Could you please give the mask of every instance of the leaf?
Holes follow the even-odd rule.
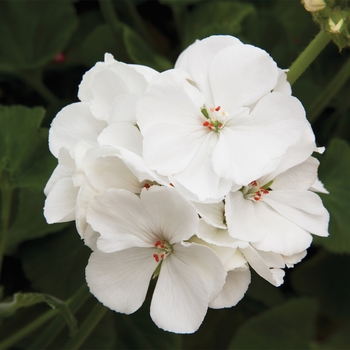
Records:
[[[16,216],[11,226],[10,227],[6,242],[6,248],[5,253],[9,255],[15,251],[19,244],[25,241],[45,236],[45,235],[62,230],[68,223],[48,225],[43,215],[43,209],[45,197],[42,191],[34,190],[23,188],[18,191],[18,199]]]
[[[334,317],[347,317],[350,313],[350,281],[347,275],[343,275],[335,272],[342,271],[346,272],[350,270],[350,256],[344,255],[332,254],[325,251],[316,255],[296,268],[291,275],[293,288],[299,293],[308,296],[316,297],[319,300],[322,312]]]
[[[154,52],[134,30],[124,24],[123,29],[123,36],[126,49],[128,54],[134,63],[148,66],[157,70],[162,71],[173,68],[173,64],[164,57]]]
[[[202,39],[211,35],[220,34],[227,34],[236,36],[241,33],[243,22],[250,16],[254,15],[256,11],[254,6],[251,4],[239,2],[206,2],[200,3],[196,6],[186,22],[186,27],[184,31],[185,35],[183,45],[185,47],[193,43],[197,39]]]
[[[0,2],[0,31],[1,35],[0,48],[0,71],[7,72],[14,72],[22,69],[36,69],[42,66],[48,62],[58,53],[64,49],[77,24],[77,21],[72,4],[68,1],[14,1],[6,0]]]
[[[322,343],[318,343],[317,345],[319,349],[325,349],[332,350],[336,349],[338,350],[342,349],[347,350],[349,349],[350,339],[350,331],[349,333],[350,326],[350,322],[348,322],[335,332],[323,342]]]
[[[252,279],[251,283],[247,291],[247,296],[255,300],[261,301],[263,303],[267,306],[274,306],[278,304],[283,303],[285,299],[280,289],[279,289],[272,285],[264,279],[258,276],[253,270],[251,274]]]
[[[350,193],[347,189],[350,176],[350,147],[346,141],[338,139],[332,139],[324,154],[320,159],[319,178],[324,184],[326,188],[330,193],[328,194],[320,194],[324,204],[330,214],[330,224],[329,229],[330,235],[326,238],[322,238],[314,236],[314,241],[323,246],[330,251],[338,253],[350,252],[350,237],[349,233],[350,221],[349,211],[350,201]]]
[[[10,172],[10,181],[13,187],[37,189],[42,191],[57,162],[48,149],[48,131],[44,128],[39,128],[45,113],[44,109],[39,107],[31,108],[20,106],[14,106],[8,107],[4,106],[0,106],[0,175],[3,170]]]
[[[70,330],[70,334],[74,334],[77,330],[76,320],[66,304],[62,301],[52,296],[47,294],[35,293],[16,293],[13,297],[13,301],[9,302],[4,302],[0,303],[0,320],[2,320],[13,315],[17,310],[23,307],[29,307],[36,304],[45,302],[54,309],[58,308],[65,319]]]
[[[74,12],[74,8],[70,2],[66,1],[18,1],[2,0],[0,3],[0,71],[7,72],[14,72],[25,69],[36,69],[42,66],[51,60],[55,55],[63,50],[78,23]]]
[[[313,340],[315,331],[315,320],[317,308],[316,304],[313,300],[304,298],[293,299],[283,304],[277,306],[249,319],[237,332],[228,349],[310,349],[310,344]]]
[[[32,287],[41,292],[52,294],[62,299],[68,299],[85,281],[85,268],[91,251],[84,244],[76,230],[73,224],[62,231],[34,241],[27,242],[20,247],[20,255],[25,275],[32,283]]]
[[[123,39],[123,32],[122,27],[118,36],[117,33],[113,32],[109,24],[102,24],[96,26],[94,30],[89,34],[85,40],[82,45],[82,50],[81,54],[83,62],[89,66],[93,66],[96,62],[104,60],[104,54],[107,52],[112,54],[116,60],[120,60],[125,62],[129,62],[130,60],[125,50]]]

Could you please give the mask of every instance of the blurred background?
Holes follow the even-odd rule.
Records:
[[[57,162],[47,148],[47,129],[55,115],[65,105],[78,101],[77,90],[83,74],[98,61],[103,61],[105,52],[113,53],[115,59],[128,63],[144,64],[160,71],[172,68],[180,52],[196,40],[215,34],[235,35],[242,41],[265,49],[281,68],[287,69],[320,30],[300,1],[207,1],[195,0],[121,1],[100,0],[21,1],[0,0],[0,158],[1,224],[0,248],[3,259],[1,275],[3,302],[9,302],[16,292],[46,293],[61,300],[67,300],[85,283],[84,272],[90,252],[76,232],[74,223],[47,225],[42,213],[45,198],[43,189]],[[318,146],[326,146],[326,152],[320,156],[319,177],[331,194],[320,196],[331,215],[330,238],[315,238],[305,259],[293,268],[286,271],[285,283],[278,289],[253,273],[252,281],[245,297],[231,309],[209,310],[200,330],[190,335],[177,335],[162,331],[155,326],[149,316],[150,297],[136,314],[127,316],[108,310],[78,347],[82,349],[350,349],[350,147],[350,85],[348,81],[350,52],[346,47],[340,50],[332,41],[292,87],[293,93],[303,104],[315,133]],[[10,349],[48,348],[62,350],[69,339],[68,326],[57,327],[55,332],[48,333],[48,322],[11,344]],[[1,317],[0,342],[32,324],[50,308],[44,302],[29,307],[14,309]],[[91,296],[77,309],[76,318],[80,327],[98,301]],[[50,339],[41,342],[45,335],[50,334]]]

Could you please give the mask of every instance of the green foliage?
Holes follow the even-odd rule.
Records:
[[[238,330],[236,335],[230,345],[228,349],[311,349],[311,343],[315,335],[315,320],[317,309],[316,303],[310,299],[302,298],[300,299],[293,299],[281,305],[272,308],[252,318],[248,321]]]
[[[350,147],[346,141],[338,139],[334,139],[330,143],[321,159],[319,172],[319,176],[326,188],[330,193],[321,196],[325,206],[328,210],[330,214],[330,225],[329,229],[330,235],[327,239],[322,239],[315,236],[315,242],[326,247],[329,251],[341,253],[345,252],[350,253],[350,237],[349,233],[350,221],[350,217],[348,214],[348,206],[350,202],[350,193],[346,190],[350,176]]]
[[[73,32],[77,25],[77,21],[73,6],[67,1],[15,1],[5,0],[0,2],[0,71],[7,72],[15,72],[21,69],[36,69],[50,61],[55,55],[63,50]]]
[[[77,331],[77,327],[76,320],[67,306],[64,302],[52,296],[47,294],[35,293],[16,293],[13,298],[12,302],[4,302],[0,303],[0,321],[6,318],[11,316],[20,308],[29,307],[38,303],[46,303],[53,308],[59,310],[65,319],[72,335]]]
[[[292,271],[286,270],[286,283],[280,288],[274,287],[254,273],[247,294],[237,306],[228,309],[210,310],[197,333],[183,336],[158,329],[150,318],[149,311],[152,287],[143,306],[132,315],[124,315],[106,309],[90,296],[85,283],[85,269],[91,250],[84,245],[72,224],[47,225],[42,210],[45,198],[43,189],[58,161],[48,151],[46,128],[59,107],[76,100],[78,78],[108,52],[122,62],[146,65],[160,71],[170,68],[181,50],[196,40],[215,34],[229,34],[267,50],[281,68],[288,68],[318,32],[319,28],[311,21],[311,16],[298,1],[228,1],[174,0],[115,2],[107,0],[97,2],[75,1],[22,1],[2,0],[0,6],[0,103],[7,106],[0,106],[0,261],[5,254],[13,259],[4,262],[2,280],[5,298],[0,305],[0,317],[3,321],[0,334],[1,341],[10,339],[8,348],[22,349],[35,348],[61,349],[72,343],[83,349],[182,349],[214,348],[247,349],[347,349],[349,344],[350,285],[345,273],[350,269],[350,224],[348,212],[350,196],[346,189],[350,175],[350,90],[347,73],[339,74],[344,78],[335,85],[330,84],[349,58],[349,51],[344,50],[340,56],[336,45],[330,44],[293,86],[293,94],[302,101],[312,121],[318,144],[327,146],[325,154],[320,157],[319,177],[331,194],[320,194],[331,215],[329,238],[314,237],[315,244],[307,258]],[[69,328],[74,329],[74,316],[77,320],[80,331],[74,338],[69,338]],[[11,261],[16,261],[25,278],[13,272]],[[64,62],[53,62],[54,57],[62,52],[66,55]],[[41,106],[33,109],[18,105]],[[57,309],[48,311],[46,303]]]
[[[350,280],[347,278],[343,278],[334,272],[338,269],[345,271],[349,271],[350,267],[350,255],[339,255],[323,252],[301,264],[292,274],[292,282],[295,289],[300,295],[306,295],[318,298],[322,312],[333,318],[342,318],[347,317],[350,313],[350,302],[349,298],[350,290]]]
[[[197,39],[202,39],[208,36],[218,34],[225,34],[239,36],[242,31],[242,25],[247,18],[256,14],[255,8],[252,4],[240,2],[204,2],[196,7],[193,12],[189,15],[184,32],[183,45],[186,47],[191,44]]]

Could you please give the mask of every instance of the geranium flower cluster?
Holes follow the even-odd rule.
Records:
[[[280,69],[266,52],[230,36],[213,36],[195,43],[182,52],[173,69],[160,73],[148,67],[118,62],[109,54],[84,75],[78,91],[79,102],[67,106],[58,113],[50,128],[49,148],[59,162],[45,188],[46,199],[44,214],[49,223],[75,220],[78,232],[92,251],[86,270],[86,279],[92,294],[110,309],[127,314],[135,312],[143,303],[152,277],[157,279],[150,307],[151,318],[162,329],[178,333],[190,333],[197,330],[204,318],[208,308],[224,308],[234,306],[244,295],[249,285],[251,268],[276,287],[283,283],[284,267],[291,267],[303,258],[312,240],[312,235],[327,236],[329,215],[316,192],[327,192],[317,177],[318,161],[311,154],[319,149],[301,103],[293,96],[284,70]]]

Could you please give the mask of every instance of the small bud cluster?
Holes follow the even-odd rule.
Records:
[[[318,23],[322,29],[332,34],[333,34],[333,40],[341,50],[346,47],[350,46],[350,8],[347,3],[349,1],[331,0],[301,0],[306,10],[312,13],[314,21]]]

